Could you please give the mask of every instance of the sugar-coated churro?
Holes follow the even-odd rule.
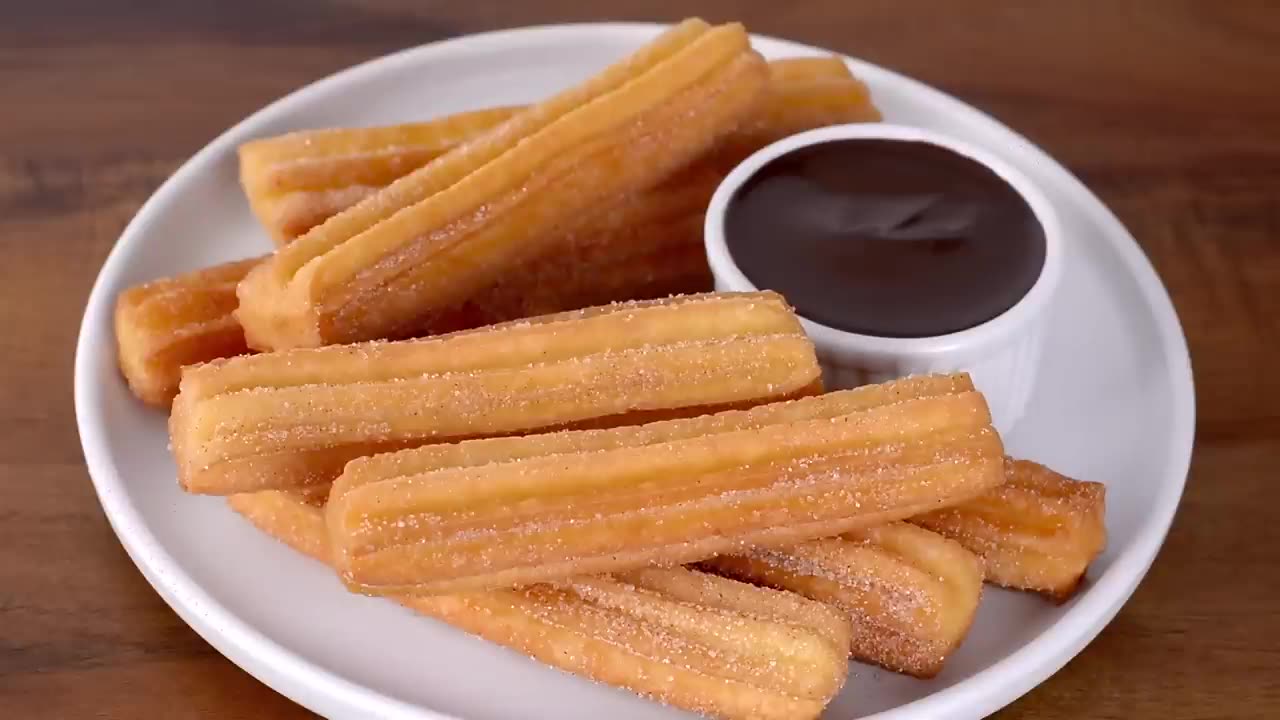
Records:
[[[239,147],[240,181],[254,213],[278,244],[283,244],[396,180],[511,118],[520,108],[495,108],[461,113],[426,122],[367,128],[337,128],[294,132],[247,142]]]
[[[742,554],[713,558],[702,565],[709,570],[742,580],[797,593],[835,606],[848,613],[853,627],[852,650],[853,658],[919,677],[931,677],[940,671],[947,656],[959,645],[970,627],[980,599],[983,579],[982,561],[956,542],[907,523],[897,522],[850,533],[842,537],[815,540],[787,548],[750,550]]]
[[[248,352],[243,332],[232,314],[237,303],[235,289],[237,284],[259,260],[250,258],[131,287],[118,296],[114,316],[119,366],[134,394],[149,404],[167,407],[176,392],[182,366]]]
[[[723,144],[720,151],[728,162],[727,171],[754,151],[785,136],[829,125],[858,122],[874,122],[882,119],[866,85],[853,76],[844,60],[837,56],[776,59],[770,63],[770,85],[766,99]]]
[[[702,242],[703,212],[722,175],[698,166],[681,172],[673,181],[614,204],[563,231],[557,242],[557,250],[531,259],[455,306],[434,316],[427,331],[431,333],[450,332],[527,317],[628,300],[641,300],[708,291],[714,287]]]
[[[250,141],[239,148],[241,182],[255,215],[279,246],[286,243],[336,214],[352,206],[396,180],[509,119],[522,108],[507,107],[461,113],[429,121],[392,126],[299,131]],[[695,163],[705,171],[715,170],[721,175],[750,153],[784,136],[826,125],[881,119],[865,85],[853,76],[844,60],[837,57],[802,57],[770,61],[766,92],[744,121],[721,145]],[[663,185],[681,182],[674,178]]]
[[[189,491],[216,494],[287,488],[329,482],[354,457],[429,443],[571,426],[624,424],[764,402],[811,392],[821,380],[814,349],[787,304],[774,293],[690,295],[668,300],[614,305],[531,319],[424,340],[325,347],[239,357],[185,368],[169,425],[181,484]]]
[[[848,671],[847,650],[848,624],[833,609],[795,594],[769,590],[683,568],[653,568],[617,575],[533,586],[523,589],[400,599],[407,606],[552,665],[612,684],[678,707],[727,718],[816,718],[841,686]]]
[[[559,231],[587,211],[649,189],[682,168],[732,130],[755,105],[766,81],[766,67],[739,24],[712,28],[699,21],[688,21],[581,85],[527,109],[471,142],[410,174],[277,251],[269,261],[251,271],[239,287],[238,315],[251,348],[276,349],[407,336],[512,271],[522,262],[550,251]]]
[[[350,463],[330,494],[328,511],[337,566],[351,589],[376,594],[412,592],[434,594],[520,585],[574,575],[618,571],[653,563],[682,564],[759,545],[780,546],[900,519],[977,496],[1003,480],[1002,446],[981,395],[968,389],[968,377],[926,377],[709,416],[600,431],[572,431],[457,444],[366,458]]]
[[[912,518],[912,522],[954,539],[984,559],[987,580],[1002,586],[1037,592],[1061,602],[1071,597],[1079,587],[1090,564],[1106,546],[1105,511],[1105,486],[1099,483],[1073,480],[1036,463],[1010,459],[1006,465],[1006,483],[977,498],[956,506]]]
[[[226,498],[231,508],[248,519],[258,528],[297,551],[328,565],[332,562],[323,509],[327,495],[323,493],[310,493],[299,490],[282,491],[270,490],[230,495]]]
[[[640,570],[622,575],[579,579],[512,590],[442,596],[394,598],[407,607],[580,676],[612,684],[679,708],[726,718],[783,720],[816,717],[841,687],[847,673],[846,649],[851,635],[848,621],[834,609],[792,593],[770,590],[682,568]],[[268,491],[229,497],[231,506],[261,529],[298,550],[326,563],[329,559],[323,513],[318,504],[290,492]]]

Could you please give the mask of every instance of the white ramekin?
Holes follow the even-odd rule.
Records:
[[[999,316],[964,331],[923,338],[892,338],[864,335],[835,329],[802,317],[803,326],[815,343],[829,389],[844,388],[916,374],[967,371],[988,401],[997,429],[1009,431],[1024,413],[1034,382],[1043,343],[1043,324],[1061,274],[1062,232],[1058,217],[1044,194],[1020,172],[989,152],[933,131],[882,123],[862,123],[827,127],[795,135],[765,147],[741,163],[722,181],[710,202],[705,222],[704,240],[717,291],[750,291],[758,289],[737,266],[727,246],[724,230],[725,212],[737,189],[769,161],[800,148],[842,139],[882,139],[929,143],[971,158],[995,172],[1026,200],[1045,232],[1045,258],[1039,277],[1023,298]]]

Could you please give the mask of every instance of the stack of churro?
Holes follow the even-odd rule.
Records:
[[[880,119],[866,88],[837,58],[796,58],[769,62],[767,82],[754,106],[708,151],[655,186],[602,205],[559,230],[553,247],[407,333],[431,335],[620,301],[657,298],[711,290],[712,282],[702,243],[703,212],[717,184],[737,162],[764,145],[792,133],[831,124]],[[510,118],[516,109],[496,109],[461,114],[427,122],[391,127],[305,131],[249,142],[241,148],[241,179],[252,209],[276,243],[282,245],[374,194],[399,178],[460,147]],[[248,260],[138,286],[122,297],[117,309],[123,371],[143,400],[166,407],[176,393],[180,367],[246,352],[243,332],[236,317],[236,286],[258,261]],[[133,308],[142,301],[170,309],[146,321]],[[166,299],[174,285],[183,287],[181,305]],[[239,340],[234,347],[224,342],[227,333]]]
[[[329,566],[351,591],[381,596],[560,668],[690,710],[727,718],[815,718],[843,685],[851,658],[922,678],[936,675],[967,634],[987,581],[1065,600],[1104,545],[1102,486],[1070,480],[1032,463],[1008,460],[983,398],[966,376],[928,376],[824,394],[814,348],[786,300],[773,293],[711,293],[700,237],[701,217],[716,183],[743,157],[774,139],[821,125],[879,118],[866,89],[837,58],[762,61],[741,27],[691,20],[575,88],[528,107],[496,108],[397,127],[303,131],[242,146],[241,179],[251,207],[278,246],[274,254],[133,287],[120,295],[116,318],[121,370],[140,400],[171,408],[170,433],[180,483],[189,492],[226,496],[232,508],[272,536]]]

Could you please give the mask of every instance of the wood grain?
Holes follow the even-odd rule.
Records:
[[[564,0],[360,3],[337,0],[99,3],[49,0],[7,4],[0,31],[0,289],[5,377],[0,389],[0,707],[11,717],[289,718],[309,715],[226,662],[176,618],[146,584],[117,544],[93,496],[77,442],[71,396],[72,349],[84,300],[99,266],[129,217],[169,172],[216,134],[271,99],[342,67],[400,48],[462,33],[532,23],[605,19],[741,18],[754,30],[840,49],[916,76],[988,110],[1055,154],[1099,193],[1138,237],[1170,290],[1191,344],[1199,404],[1198,444],[1185,503],[1153,571],[1114,623],[1067,668],[1001,714],[1002,719],[1271,717],[1280,706],[1280,608],[1277,604],[1280,485],[1280,371],[1280,115],[1280,13],[1270,0],[1210,0],[954,3],[947,0],[785,2],[735,0],[583,2]]]

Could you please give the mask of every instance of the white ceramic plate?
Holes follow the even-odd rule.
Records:
[[[207,146],[173,175],[139,211],[106,261],[88,302],[77,349],[75,383],[77,415],[85,456],[102,505],[122,543],[148,580],[183,619],[227,657],[283,694],[328,717],[465,718],[671,718],[681,714],[614,689],[579,680],[381,601],[347,594],[330,572],[258,533],[215,498],[183,495],[166,444],[165,416],[134,401],[116,371],[110,309],[118,290],[140,281],[262,252],[269,247],[237,185],[235,147],[248,139],[302,128],[394,123],[487,106],[533,101],[579,80],[652,38],[658,26],[602,24],[532,28],[472,36],[409,50],[367,63],[311,85],[254,114]],[[832,719],[978,718],[1005,705],[1055,672],[1096,635],[1126,601],[1157,553],[1179,501],[1189,463],[1194,423],[1192,380],[1185,342],[1167,294],[1133,239],[1109,211],[1059,164],[1003,125],[947,95],[875,66],[850,59],[890,121],[935,128],[995,151],[1043,185],[1066,225],[1065,275],[1050,322],[1041,381],[1026,417],[1006,441],[1012,452],[1042,461],[1068,474],[1107,483],[1110,545],[1091,571],[1091,582],[1071,603],[1057,608],[1032,596],[989,590],[971,634],[937,679],[922,682],[854,664],[848,687],[825,715]],[[756,37],[756,47],[770,57],[816,54],[821,50],[780,40]]]

